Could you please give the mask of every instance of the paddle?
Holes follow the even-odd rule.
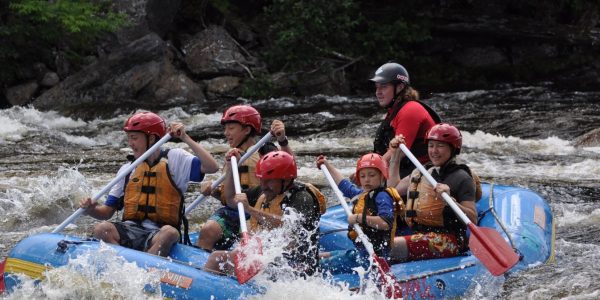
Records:
[[[262,245],[260,239],[254,237],[251,244],[251,240],[247,231],[247,227],[245,215],[244,206],[241,202],[237,204],[239,217],[241,236],[241,240],[239,248],[234,253],[234,257],[235,273],[239,283],[243,284],[256,275],[260,271],[261,265],[260,261],[255,259],[257,254],[262,254]],[[241,189],[238,170],[238,165],[236,157],[232,155],[231,160],[231,168],[234,182],[235,192],[237,194],[241,193]],[[247,261],[247,256],[251,257],[252,261]]]
[[[496,231],[490,228],[483,227],[479,227],[472,223],[466,215],[450,197],[446,192],[441,195],[445,201],[467,226],[471,232],[469,240],[469,248],[473,253],[494,276],[498,276],[504,273],[513,267],[518,262],[519,257],[502,236]],[[400,144],[400,148],[426,178],[432,186],[436,186],[437,182],[410,151],[404,144]]]
[[[245,161],[260,148],[268,141],[272,138],[271,132],[266,133],[256,144],[249,148],[245,154],[239,159],[239,164],[241,164]],[[206,195],[202,194],[188,206],[186,208],[185,212],[186,216],[189,213],[206,198]],[[211,184],[211,190],[213,190],[219,186],[223,182],[225,178],[225,173],[216,180]]]
[[[379,274],[378,278],[386,289],[386,297],[396,299],[402,297],[402,291],[400,286],[397,282],[395,276],[390,271],[390,267],[386,260],[377,256],[374,251],[373,246],[358,224],[354,224],[353,227],[359,238],[369,254],[374,259]],[[350,217],[352,213],[347,204],[342,193],[339,189],[333,178],[325,165],[323,163],[320,167],[336,195],[346,214]]]
[[[158,141],[137,159],[133,162],[125,169],[118,173],[116,177],[110,182],[101,190],[95,194],[92,198],[92,204],[96,202],[99,198],[109,191],[115,184],[126,176],[137,166],[144,161],[157,150],[161,145],[170,140],[171,136],[168,132],[167,134]],[[61,231],[68,225],[78,218],[86,209],[80,208],[66,219],[57,227],[51,233],[56,233]]]

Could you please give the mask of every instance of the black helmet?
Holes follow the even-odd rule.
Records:
[[[404,83],[408,85],[410,84],[409,75],[406,69],[401,65],[397,63],[386,63],[377,69],[374,77],[369,80],[376,83],[391,83],[389,82],[398,83]]]

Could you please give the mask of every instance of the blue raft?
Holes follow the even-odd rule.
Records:
[[[478,226],[494,228],[520,253],[521,259],[508,273],[512,273],[554,260],[554,224],[551,211],[547,203],[537,194],[527,189],[511,186],[483,184],[483,198],[477,204],[479,219]],[[216,275],[203,271],[201,267],[208,257],[208,253],[193,247],[178,244],[172,249],[171,258],[168,259],[114,245],[109,245],[124,259],[146,269],[154,269],[161,272],[161,289],[163,297],[179,299],[189,298],[204,299],[235,299],[264,292],[264,288],[258,286],[252,281],[241,286],[235,278]],[[478,282],[484,282],[493,277],[473,255],[469,254],[452,258],[417,261],[392,265],[392,271],[402,287],[404,298],[415,299],[453,298],[463,296]],[[24,239],[15,246],[0,266],[0,275],[5,275],[0,282],[0,292],[4,284],[8,294],[20,283],[17,274],[24,274],[32,278],[43,279],[45,270],[67,265],[71,258],[98,250],[99,242],[87,240],[78,237],[47,233],[34,235]],[[353,249],[354,245],[346,236],[347,224],[344,210],[338,205],[329,208],[321,220],[321,231],[320,246],[323,251]],[[350,289],[359,289],[361,280],[358,275],[354,273],[334,275],[332,280],[347,283]],[[153,292],[150,287],[148,292]]]

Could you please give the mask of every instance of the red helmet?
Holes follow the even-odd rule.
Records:
[[[166,124],[164,120],[158,115],[154,113],[150,112],[139,112],[129,118],[125,123],[123,130],[127,132],[132,131],[136,131],[143,132],[148,135],[156,135],[161,139],[166,133]]]
[[[355,178],[357,184],[360,185],[359,171],[365,168],[376,168],[381,172],[385,179],[389,178],[388,177],[388,167],[387,163],[383,160],[382,156],[376,153],[369,153],[364,155],[358,160],[356,169]]]
[[[293,179],[297,177],[297,167],[296,163],[294,159],[291,155],[286,152],[282,151],[275,151],[266,154],[259,160],[256,166],[256,177],[263,179]]]
[[[231,122],[236,122],[246,126],[249,126],[253,128],[255,134],[260,133],[261,129],[261,117],[259,113],[256,109],[251,106],[247,105],[237,105],[231,107],[224,111],[221,120],[221,124],[225,124]]]
[[[456,151],[455,154],[459,154],[462,144],[462,136],[458,128],[450,124],[446,123],[439,123],[430,128],[426,135],[425,141],[433,140],[440,141],[448,143],[453,146]]]

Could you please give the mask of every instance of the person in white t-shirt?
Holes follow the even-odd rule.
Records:
[[[220,167],[212,155],[186,133],[183,123],[174,122],[167,128],[164,120],[156,114],[149,112],[140,112],[128,118],[123,129],[127,133],[128,143],[132,150],[134,159],[139,158],[148,149],[168,132],[174,137],[179,138],[191,148],[195,155],[181,149],[159,149],[112,188],[104,204],[92,203],[91,198],[83,199],[79,206],[86,209],[85,214],[101,220],[109,220],[117,210],[123,209],[122,221],[118,222],[103,221],[94,227],[94,237],[109,243],[113,243],[137,250],[168,257],[171,247],[181,238],[180,229],[184,215],[184,201],[183,194],[187,189],[189,181],[198,182],[203,180],[204,174],[216,172]],[[131,165],[128,163],[121,167],[121,171]]]

